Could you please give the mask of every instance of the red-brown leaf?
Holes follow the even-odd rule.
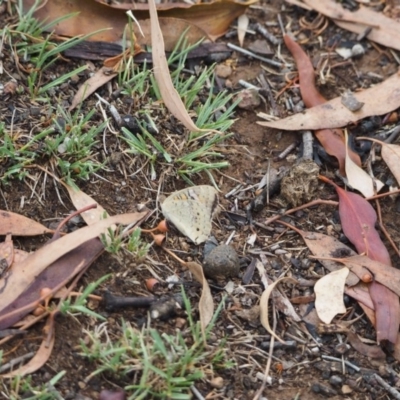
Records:
[[[339,196],[339,211],[343,232],[356,248],[359,254],[365,253],[371,259],[386,265],[388,269],[392,266],[389,253],[387,249],[381,240],[379,234],[375,228],[377,217],[375,211],[368,201],[358,194],[347,192],[335,185],[336,190]],[[374,305],[376,316],[376,324],[377,338],[378,342],[385,340],[396,343],[400,322],[400,305],[398,296],[386,287],[374,281],[369,286],[370,295]]]
[[[284,40],[287,47],[295,60],[298,69],[300,84],[300,90],[303,101],[308,108],[325,103],[326,99],[320,94],[315,85],[315,81],[314,70],[310,59],[300,46],[292,39],[288,35],[284,35]],[[322,129],[315,131],[315,134],[327,153],[337,158],[339,165],[340,173],[345,177],[345,167],[346,145],[344,135],[342,129]],[[349,156],[357,165],[361,166],[361,161],[359,156],[353,150],[349,149]]]

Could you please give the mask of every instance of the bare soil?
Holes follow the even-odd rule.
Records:
[[[254,225],[257,238],[253,247],[246,243],[252,232],[249,225],[233,224],[222,212],[215,222],[213,233],[221,244],[235,231],[231,244],[242,259],[243,265],[240,276],[234,280],[235,288],[244,287],[228,295],[226,305],[213,331],[215,342],[227,337],[228,356],[237,363],[233,370],[219,371],[225,386],[219,390],[212,388],[206,379],[197,386],[205,398],[252,399],[262,383],[258,374],[263,374],[268,358],[270,336],[261,325],[258,317],[252,318],[249,312],[258,304],[263,287],[257,270],[249,285],[242,285],[241,278],[252,258],[261,258],[269,277],[274,280],[284,274],[303,280],[304,284],[296,287],[282,286],[287,297],[313,295],[312,283],[326,272],[319,263],[307,260],[309,252],[297,234],[277,224],[270,230]],[[296,324],[281,313],[277,314],[276,334],[295,344],[286,347],[276,344],[270,371],[272,382],[266,386],[262,395],[269,400],[288,399],[379,399],[392,397],[370,377],[377,372],[393,387],[399,386],[399,363],[390,355],[378,362],[361,355],[351,347],[342,354],[340,350],[347,341],[343,334],[319,334],[316,320],[306,317],[316,313],[312,302],[294,306],[306,323]],[[261,111],[283,117],[288,114],[285,101],[292,97],[294,104],[300,101],[298,88],[294,84],[279,97],[275,110],[268,101],[250,110],[237,109],[233,128],[234,136],[220,147],[230,164],[230,168],[212,173],[221,190],[220,199],[222,209],[245,216],[245,208],[255,195],[255,188],[228,198],[223,197],[241,182],[244,188],[257,185],[271,162],[271,167],[292,166],[301,153],[301,134],[273,131],[257,125],[257,113]],[[86,316],[70,317],[59,316],[56,326],[56,344],[49,362],[31,377],[36,385],[47,381],[56,373],[63,370],[67,372],[57,387],[65,399],[98,399],[101,390],[121,387],[125,383],[102,374],[85,383],[85,379],[96,367],[79,355],[79,341],[85,339],[85,330],[93,329],[98,322]],[[120,159],[98,178],[77,182],[80,189],[94,198],[112,215],[136,210],[137,204],[144,204],[151,209],[157,208],[156,195],[161,181],[151,181],[140,174],[130,177],[137,167],[123,154]],[[127,296],[144,296],[149,294],[145,287],[145,280],[152,277],[152,270],[164,281],[174,270],[184,280],[189,278],[176,262],[153,246],[149,254],[155,263],[137,263],[123,255],[115,257],[105,253],[95,261],[78,284],[81,289],[108,273],[113,276],[96,292],[100,294],[106,289],[116,294]],[[74,209],[65,190],[59,185],[57,194],[52,178],[45,179],[41,170],[30,169],[30,179],[1,184],[0,208],[19,213],[52,227]],[[378,74],[384,79],[396,71],[397,65],[390,53],[363,40],[362,44],[367,48],[366,54],[330,71],[324,84],[319,82],[320,91],[329,99],[337,96],[346,90],[368,87],[377,80],[368,73]],[[27,134],[33,126],[42,123],[46,110],[42,108],[39,116],[32,115],[32,107],[42,107],[32,103],[27,94],[16,95],[0,101],[0,120],[5,121],[8,129],[14,112],[14,126]],[[305,230],[331,234],[344,240],[336,208],[318,206],[295,213],[288,221]],[[256,78],[262,72],[271,85],[274,96],[288,84],[282,71],[271,74],[261,68],[261,63],[234,52],[232,74],[228,78],[235,91],[239,90],[238,80],[243,79],[257,85]],[[298,31],[301,18],[312,22],[318,14],[274,1],[260,1],[260,8],[248,10],[251,23],[275,21],[280,11],[284,21],[291,21],[291,31]],[[355,39],[355,35],[342,30],[329,21],[327,27],[320,35],[322,45],[311,29],[302,29],[303,45],[318,67],[318,58],[335,36],[344,42]],[[121,317],[138,327],[146,317],[146,311],[141,309],[109,313],[100,305],[94,302],[91,307],[104,316],[112,332],[119,333]],[[24,339],[16,338],[4,348],[6,361],[36,348],[40,343],[42,326],[38,325]],[[362,316],[352,327],[361,337],[375,340],[374,329],[355,301],[346,297],[347,314],[342,319],[347,320]],[[384,223],[396,246],[400,243],[397,202],[386,197],[380,201]],[[171,233],[167,244],[184,259],[201,258],[202,250]],[[254,221],[262,224],[269,217],[283,210],[282,204],[273,196],[271,203],[253,215]],[[161,186],[165,195],[186,186],[182,180],[158,172],[158,179],[164,179]],[[48,238],[40,237],[35,239],[15,238],[16,248],[32,251],[43,245]],[[177,325],[175,317],[163,322],[154,321],[153,325],[162,332],[173,332]],[[336,199],[334,189],[320,182],[318,189],[318,198]],[[335,179],[336,164],[322,161],[321,172]],[[19,75],[6,50],[3,59],[5,69],[15,77]],[[376,173],[384,182],[391,177],[385,165],[377,160]],[[198,286],[188,290],[197,317],[197,305],[200,294]],[[67,103],[80,84],[72,83],[60,97]],[[298,143],[288,158],[277,160],[276,156],[294,142]],[[321,356],[330,356],[350,362],[358,367],[358,371],[339,362],[326,360]],[[244,48],[263,36],[258,34],[246,36]],[[90,110],[96,100],[91,98],[83,104],[82,113]],[[55,67],[56,74],[70,67],[60,60]],[[144,226],[154,227],[161,215],[155,214]],[[109,143],[111,150],[118,152],[119,141],[111,137]],[[209,183],[207,176],[197,176],[193,179],[196,184]],[[1,17],[0,28],[13,19],[5,13]],[[222,291],[212,290],[216,304],[221,300]],[[398,264],[398,257],[384,238],[391,252],[393,264]],[[283,45],[280,50],[287,61],[292,59]],[[269,28],[280,38],[279,26],[275,25]],[[99,92],[105,98],[112,101],[103,87]],[[128,114],[130,105],[125,103],[125,108],[118,111]],[[9,78],[3,73],[0,82],[5,83]],[[390,126],[381,124],[379,128],[385,130]],[[343,61],[338,57],[331,64]],[[170,292],[164,286],[161,292]],[[237,44],[235,38],[229,40]]]

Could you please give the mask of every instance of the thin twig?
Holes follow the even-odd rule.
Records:
[[[30,352],[28,353],[23,355],[19,357],[14,358],[14,359],[7,363],[2,365],[0,368],[0,373],[2,373],[12,368],[16,365],[20,364],[27,360],[32,358],[35,354],[35,352]]]
[[[281,68],[285,66],[283,63],[268,59],[264,57],[258,55],[252,52],[235,45],[231,43],[227,43],[227,46],[233,50],[234,50],[245,55],[261,61],[276,67]],[[291,65],[285,65],[288,67]]]
[[[398,400],[400,400],[400,394],[396,389],[392,387],[386,382],[377,374],[376,373],[371,376],[395,399]]]
[[[329,361],[333,361],[337,362],[342,363],[342,359],[330,356],[322,355],[321,354],[321,358]],[[343,362],[349,367],[353,369],[357,372],[359,372],[361,369],[357,366],[346,360],[346,361]]]
[[[324,204],[325,205],[338,206],[339,203],[336,201],[317,199],[319,200],[314,200],[310,202],[292,209],[288,210],[282,214],[277,215],[268,219],[264,222],[264,225],[268,225],[273,222],[280,219],[281,217],[292,214],[298,211],[306,208]]]
[[[262,394],[262,393],[265,388],[269,375],[271,365],[272,361],[272,356],[273,354],[275,337],[271,334],[270,342],[269,355],[266,366],[264,374],[264,378],[262,384],[260,388],[255,395],[253,399],[254,400],[258,400]],[[273,304],[272,303],[273,322],[273,326],[272,328],[275,333],[277,323],[275,305]]]

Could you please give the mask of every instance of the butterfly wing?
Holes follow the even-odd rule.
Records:
[[[217,191],[211,186],[204,185],[202,186],[196,186],[173,193],[162,203],[161,208],[165,218],[173,224],[180,232],[186,236],[196,244],[199,244],[207,240],[210,235],[212,227],[212,218],[217,202]]]

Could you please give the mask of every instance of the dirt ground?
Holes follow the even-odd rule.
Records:
[[[270,84],[275,95],[288,85],[273,105],[264,97],[259,105],[246,110],[237,107],[231,138],[220,147],[231,167],[212,173],[221,191],[219,197],[222,211],[215,220],[213,232],[219,243],[225,242],[234,231],[231,243],[240,257],[242,267],[239,277],[233,279],[235,290],[228,294],[225,306],[212,333],[218,339],[226,338],[229,357],[237,364],[233,369],[219,372],[225,384],[222,389],[213,389],[207,381],[199,382],[198,389],[206,399],[252,399],[261,385],[260,374],[264,373],[268,358],[270,336],[251,312],[258,305],[263,289],[259,274],[255,272],[249,284],[242,284],[243,274],[253,259],[261,260],[270,278],[274,280],[286,274],[303,282],[296,287],[283,285],[283,291],[290,298],[313,295],[313,283],[327,272],[320,264],[308,258],[309,252],[301,238],[294,232],[278,224],[262,227],[266,219],[286,209],[278,197],[272,196],[270,203],[252,215],[256,224],[252,227],[230,220],[224,210],[246,217],[246,207],[255,196],[256,187],[268,168],[292,167],[301,154],[301,134],[276,131],[259,126],[257,112],[263,112],[280,117],[288,116],[287,101],[291,97],[295,106],[300,100],[298,87],[285,81],[285,72],[272,67],[263,70],[261,62],[233,52],[230,58],[233,72],[222,82],[235,91],[240,90],[239,78],[258,86],[256,79],[262,73]],[[393,356],[377,361],[362,355],[347,343],[347,337],[341,333],[321,334],[315,317],[314,303],[311,299],[308,304],[293,304],[304,322],[296,323],[282,313],[277,313],[277,334],[291,344],[285,345],[275,342],[270,372],[271,382],[266,385],[262,395],[268,400],[289,399],[394,399],[371,376],[377,372],[392,388],[399,385],[400,366]],[[66,370],[66,375],[56,387],[65,399],[98,399],[101,390],[122,387],[125,383],[100,374],[85,384],[85,379],[96,367],[79,355],[79,341],[85,338],[85,330],[93,328],[98,322],[86,316],[57,318],[55,347],[49,362],[31,377],[35,385],[47,381],[59,371]],[[139,203],[151,209],[157,208],[156,195],[162,178],[162,190],[166,194],[185,187],[186,183],[172,176],[158,174],[157,181],[151,181],[140,174],[130,176],[138,166],[128,164],[128,158],[123,157],[112,167],[87,181],[78,181],[80,189],[91,196],[112,215],[134,211]],[[105,253],[96,260],[78,284],[79,290],[108,273],[113,276],[96,291],[100,295],[106,289],[119,295],[130,296],[149,295],[144,284],[154,271],[164,281],[174,271],[185,279],[186,275],[175,261],[153,246],[148,253],[154,262],[134,263],[127,255],[113,256]],[[42,170],[30,169],[30,179],[1,184],[0,209],[16,212],[52,227],[74,209],[65,190],[60,185],[57,192],[51,179],[44,180]],[[355,41],[356,35],[339,28],[330,21],[319,35],[304,26],[304,21],[313,22],[318,15],[276,0],[262,1],[248,12],[252,24],[270,22],[270,31],[281,37],[276,15],[280,13],[284,21],[304,42],[303,47],[318,67],[318,60],[334,38],[342,43]],[[392,54],[381,47],[362,40],[366,53],[343,64],[339,56],[329,61],[333,66],[324,83],[318,82],[321,92],[329,99],[338,96],[346,90],[364,88],[387,78],[399,68]],[[337,207],[317,206],[297,212],[286,220],[301,229],[331,234],[347,243],[341,229]],[[28,133],[33,126],[41,123],[40,118],[32,114],[32,109],[41,105],[31,103],[29,96],[16,94],[6,100],[0,98],[0,119],[8,126],[13,112],[15,128]],[[93,303],[95,311],[106,317],[111,331],[117,333],[123,317],[137,327],[147,315],[143,309],[106,312],[101,304]],[[360,317],[352,326],[360,336],[371,341],[375,340],[374,328],[355,301],[345,296],[347,311],[344,321]],[[16,338],[4,348],[6,360],[36,349],[40,343],[42,326],[38,325],[23,339]],[[398,228],[399,208],[396,199],[385,198],[380,201],[384,224],[397,247],[400,243],[400,233]],[[171,232],[167,244],[184,259],[201,258],[202,247],[197,248]],[[28,239],[20,237],[14,239],[17,248],[32,251],[43,245],[47,237]],[[393,127],[379,119],[377,127],[353,126],[350,131],[355,134],[375,134]],[[336,200],[335,190],[320,182],[313,198]],[[335,180],[336,164],[329,159],[322,159],[320,172]],[[384,183],[392,179],[386,167],[378,158],[374,166],[377,175]],[[172,332],[178,324],[173,317],[163,322],[155,321],[153,326],[161,331]],[[193,287],[189,291],[196,319],[200,288]],[[260,33],[246,35],[244,48],[249,48],[257,40],[265,40]],[[4,51],[3,63],[8,72],[19,75]],[[149,228],[155,226],[161,216],[157,212],[143,226]],[[208,176],[194,176],[194,184],[209,184]],[[293,143],[297,144],[288,156],[279,159],[278,155]],[[225,197],[238,184],[250,189]],[[393,265],[398,265],[399,258],[383,238],[391,254]],[[223,291],[212,289],[215,303],[219,304]],[[293,61],[288,51],[282,44],[281,51],[283,59]],[[11,19],[5,12],[0,18],[0,29]],[[246,243],[254,231],[258,235],[253,246]],[[118,152],[118,140],[110,139],[110,147]],[[111,101],[106,88],[98,90],[104,98]],[[83,107],[91,108],[97,100],[90,98]],[[218,41],[237,43],[237,38],[222,38]],[[0,79],[4,84],[8,79],[4,74]],[[60,61],[55,68],[66,68]],[[228,282],[216,282],[222,287]],[[170,292],[164,285],[162,292]],[[330,361],[325,356],[336,357]]]

